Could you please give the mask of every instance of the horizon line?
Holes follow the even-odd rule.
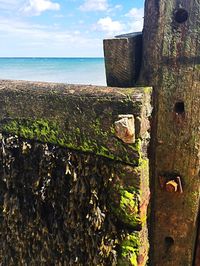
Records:
[[[90,56],[86,56],[85,57],[83,56],[78,57],[80,56],[71,57],[69,56],[70,57],[63,56],[65,57],[58,56],[60,57],[54,56],[0,56],[0,58],[7,58],[5,59],[10,58],[56,58],[54,59],[63,58],[69,58],[74,59],[78,58],[76,59],[81,58],[105,58],[102,56],[93,56],[95,57]]]

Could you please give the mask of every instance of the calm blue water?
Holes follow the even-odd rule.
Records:
[[[33,81],[40,81],[59,82],[79,84],[106,85],[105,71],[104,62],[104,58],[0,58],[0,79],[28,80]]]

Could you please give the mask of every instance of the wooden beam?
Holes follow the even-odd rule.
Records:
[[[131,87],[135,85],[138,79],[140,71],[141,66],[142,48],[142,33],[138,32],[139,33],[126,34],[120,35],[115,38],[109,39],[104,39],[104,49],[105,63],[107,83],[108,86],[125,87]]]
[[[150,126],[148,120],[151,113],[151,88],[137,88],[125,89],[104,87],[72,85],[18,81],[0,81],[0,130],[4,132],[14,133],[25,138],[34,139],[44,142],[48,142],[81,151],[94,153],[101,156],[125,162],[134,165],[138,165],[141,158],[140,149],[145,150],[147,146],[145,140],[148,136],[148,130]],[[134,130],[134,137],[132,141],[127,143],[127,138],[119,137],[119,132],[116,132],[116,124],[121,118],[121,116],[126,116],[125,123],[121,130],[126,130],[120,135],[127,134],[132,135]],[[132,124],[133,130],[129,129],[130,124],[128,122],[131,116],[134,118]]]
[[[153,195],[152,200],[152,221],[151,225],[152,247],[153,252],[152,265],[157,266],[192,265],[194,257],[194,250],[197,228],[197,221],[200,197],[200,126],[199,128],[200,114],[199,110],[200,102],[200,62],[199,58],[200,50],[200,44],[199,40],[200,30],[200,2],[196,0],[164,0],[156,1],[146,0],[145,5],[145,15],[143,37],[143,66],[140,81],[141,84],[146,84],[154,86],[154,117],[152,133],[152,151],[151,158],[152,162],[151,166],[152,170],[151,174]],[[174,183],[177,183],[177,189],[172,187]],[[182,188],[182,194],[180,191],[180,185]]]

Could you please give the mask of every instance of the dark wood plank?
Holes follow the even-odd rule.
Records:
[[[142,48],[142,33],[135,33],[131,34],[124,34],[112,39],[104,39],[104,49],[105,63],[107,83],[108,86],[131,87],[135,85],[138,79],[141,66]]]

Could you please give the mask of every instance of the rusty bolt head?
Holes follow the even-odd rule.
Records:
[[[134,116],[132,115],[119,115],[119,120],[114,123],[115,129],[115,135],[125,143],[126,143],[130,144],[135,142],[135,127]]]
[[[164,175],[165,176],[161,175],[159,177],[159,182],[162,189],[167,191],[170,192],[177,193],[175,192],[179,193],[183,193],[183,188],[181,180],[181,177],[179,176],[174,177],[169,179],[169,177]]]
[[[178,184],[175,182],[177,181],[171,180],[167,182],[166,185],[166,191],[171,192],[177,192],[178,188]]]

